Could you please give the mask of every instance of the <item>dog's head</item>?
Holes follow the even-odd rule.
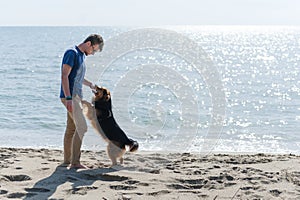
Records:
[[[110,92],[107,88],[103,87],[99,87],[96,85],[94,90],[93,90],[95,97],[96,102],[97,100],[101,100],[108,101],[111,97]]]

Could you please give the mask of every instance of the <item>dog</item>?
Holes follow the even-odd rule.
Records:
[[[126,151],[126,146],[131,153],[137,151],[139,146],[138,142],[128,138],[124,131],[120,128],[115,119],[113,115],[112,108],[111,96],[110,92],[107,88],[95,86],[94,92],[94,96],[92,100],[92,104],[86,101],[82,102],[83,106],[87,107],[87,111],[85,113],[87,117],[91,122],[92,125],[108,144],[107,147],[107,153],[112,162],[112,166],[117,165],[117,161],[119,158],[120,164],[123,164],[123,156]]]

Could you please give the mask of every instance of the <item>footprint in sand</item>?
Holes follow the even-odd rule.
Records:
[[[171,189],[181,190],[185,189],[183,190],[190,189],[188,186],[180,184],[170,184],[165,186],[167,186],[167,187]]]
[[[205,184],[209,181],[208,180],[202,179],[177,179],[177,181],[181,182],[181,183],[194,185],[199,184]]]
[[[123,185],[111,185],[110,188],[116,190],[133,190],[137,188],[138,187],[133,186]]]
[[[11,193],[7,195],[7,198],[20,199],[25,196],[30,197],[37,195],[33,193],[26,193],[28,194],[24,193],[17,192],[15,193]]]
[[[46,171],[44,170],[49,170],[51,168],[46,167],[45,168],[41,168],[41,170]]]
[[[248,186],[244,186],[246,187],[241,187],[240,190],[257,190],[261,187],[257,186],[259,187]]]
[[[136,184],[141,182],[134,180],[129,180],[124,183],[131,185]]]
[[[227,182],[229,183],[225,183],[224,186],[226,187],[230,187],[237,184],[238,183],[232,182]]]
[[[207,178],[210,180],[214,180],[221,183],[225,180],[229,181],[233,181],[234,179],[235,178],[230,175],[221,175],[219,176],[211,176]]]
[[[166,164],[166,169],[171,170],[175,170],[175,167],[173,165],[169,164],[167,166]]]
[[[197,170],[187,173],[187,175],[200,175],[203,173],[199,170]],[[205,174],[204,172],[203,174]]]
[[[205,194],[201,194],[198,196],[202,199],[208,198],[209,196]]]
[[[209,180],[201,179],[176,179],[177,181],[181,183],[182,184],[174,184],[168,185],[169,188],[180,189],[200,189],[209,182],[207,181]]]
[[[146,160],[143,158],[138,158],[137,160],[140,162],[144,163]]]
[[[129,179],[128,177],[115,175],[103,174],[84,174],[81,176],[77,178],[80,178],[90,180],[94,180],[111,181],[124,181]]]
[[[95,186],[84,186],[80,187],[76,187],[66,191],[69,191],[67,192],[73,194],[86,195],[88,191],[93,190],[95,190],[99,188]]]
[[[266,180],[261,180],[260,182],[263,184],[270,184],[270,181]]]
[[[137,185],[144,186],[150,186],[150,184],[148,183],[140,183]]]
[[[5,190],[0,190],[0,195],[7,194],[9,192]]]
[[[147,183],[143,183],[139,181],[133,180],[129,180],[125,182],[125,184],[130,185],[135,185],[144,186],[148,186],[151,184]]]
[[[25,181],[32,180],[31,177],[30,177],[26,175],[3,175],[3,177],[7,179],[9,181]]]
[[[155,169],[149,168],[151,169],[144,168],[142,169],[137,170],[143,172],[147,173],[156,174],[160,174],[160,169]]]
[[[150,196],[155,196],[160,195],[172,193],[170,191],[166,190],[162,190],[160,191],[149,193],[146,194]]]
[[[282,192],[276,189],[268,191],[274,196],[277,197],[279,197],[279,196]]]

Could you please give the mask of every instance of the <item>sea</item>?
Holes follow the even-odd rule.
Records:
[[[0,79],[2,83],[0,89],[0,147],[41,148],[62,149],[67,113],[59,98],[62,57],[66,49],[79,44],[91,33],[97,33],[103,36],[105,44],[102,52],[86,57],[87,70],[86,78],[96,84],[107,88],[111,91],[114,116],[119,125],[129,137],[139,141],[140,151],[163,152],[190,152],[201,153],[205,152],[238,153],[287,153],[300,154],[300,26],[170,26],[148,27],[95,27],[77,26],[63,27],[22,26],[12,27],[0,27]],[[89,128],[83,139],[83,150],[104,150],[106,145],[87,121]],[[84,99],[90,102],[93,95],[91,90],[84,87]]]

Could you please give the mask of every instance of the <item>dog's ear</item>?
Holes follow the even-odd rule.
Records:
[[[105,98],[106,101],[109,101],[110,99],[110,95],[107,94]]]
[[[109,90],[105,88],[106,92],[105,99],[107,101],[111,98],[110,91]]]

